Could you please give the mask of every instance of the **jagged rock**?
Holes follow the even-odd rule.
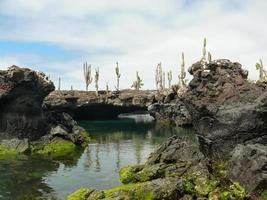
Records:
[[[233,151],[231,155],[231,159],[229,160],[228,167],[228,176],[231,180],[239,182],[243,186],[245,187],[246,191],[250,193],[256,190],[262,191],[267,189],[267,146],[259,144],[237,145]]]
[[[189,89],[184,95],[182,99],[186,106],[192,118],[192,123],[199,135],[200,146],[202,151],[205,155],[219,160],[228,158],[230,153],[237,144],[254,143],[258,143],[267,144],[267,106],[266,87],[264,83],[256,84],[250,83],[247,79],[248,71],[244,71],[239,63],[234,63],[227,60],[216,60],[203,66],[200,62],[193,64],[189,71],[194,77],[189,84]]]
[[[192,122],[191,121],[191,117],[188,111],[183,102],[176,100],[177,101],[173,101],[170,103],[155,103],[149,106],[148,109],[149,114],[154,117],[157,121],[158,122],[162,123],[167,124],[178,126],[190,126]]]
[[[16,137],[20,139],[25,138],[32,140],[37,139],[46,134],[48,126],[47,126],[45,118],[43,114],[42,106],[43,100],[50,92],[54,90],[54,86],[52,82],[48,80],[46,76],[42,73],[35,72],[29,69],[25,68],[20,68],[16,66],[11,66],[8,70],[4,71],[0,71],[0,134],[1,138],[10,138]]]

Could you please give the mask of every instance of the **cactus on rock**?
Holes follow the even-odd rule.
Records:
[[[143,85],[144,85],[142,80],[139,75],[137,71],[136,73],[136,79],[133,83],[131,87],[135,89],[136,90],[140,90]]]
[[[115,87],[118,92],[119,90],[119,83],[121,75],[120,72],[118,62],[116,62],[116,66],[115,71],[116,72],[117,84]]]
[[[172,75],[172,71],[168,71],[170,72],[167,72],[168,84],[169,88],[171,88]]]
[[[185,77],[186,79],[185,64],[184,53],[182,52],[181,58],[182,60],[180,72],[180,75],[178,77],[179,81],[179,85],[178,94],[180,94],[185,92],[187,87],[186,86],[186,82]]]
[[[87,62],[83,64],[83,68],[85,81],[86,85],[86,91],[88,91],[88,88],[89,86],[92,82],[93,78],[91,76],[91,65],[88,65]]]
[[[163,76],[162,67],[161,63],[159,63],[156,68],[156,73],[155,77],[156,87],[157,91],[162,91],[163,89]]]
[[[58,81],[58,89],[60,92],[61,88],[61,78],[59,76]]]
[[[261,59],[260,58],[260,62],[258,63],[256,63],[256,69],[259,70],[259,81],[267,81],[267,73],[264,69],[263,63]]]
[[[100,95],[99,94],[98,92],[99,84],[98,86],[99,78],[99,68],[95,70],[95,84],[96,92],[96,96]]]

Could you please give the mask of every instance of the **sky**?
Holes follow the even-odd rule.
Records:
[[[121,73],[121,88],[129,88],[136,77],[137,70],[144,83],[144,89],[150,89],[155,88],[155,67],[161,61],[164,71],[173,70],[173,83],[178,83],[178,73],[181,62],[181,52],[185,53],[186,69],[201,58],[203,37],[207,37],[207,51],[211,52],[213,59],[224,58],[239,62],[249,71],[249,79],[258,79],[258,73],[255,69],[255,63],[262,58],[263,64],[267,62],[267,28],[266,24],[267,16],[267,0],[137,0],[131,1],[119,0],[15,0],[0,0],[0,69],[5,69],[14,64],[23,67],[28,67],[48,74],[57,86],[59,77],[61,77],[61,89],[73,89],[85,90],[85,86],[83,74],[83,63],[86,61],[91,64],[93,70],[99,67],[100,71],[99,85],[100,89],[104,89],[107,83],[112,90],[116,82],[115,67],[118,60]],[[94,90],[94,81],[88,89]]]

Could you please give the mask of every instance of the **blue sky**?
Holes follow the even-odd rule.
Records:
[[[0,0],[0,69],[4,69],[13,64],[45,72],[54,80],[56,86],[59,75],[62,80],[62,87],[68,90],[72,84],[75,89],[84,89],[82,66],[83,62],[91,63],[93,68],[100,67],[100,88],[104,88],[107,82],[112,89],[115,84],[115,64],[118,60],[121,68],[121,86],[127,89],[135,78],[135,71],[138,70],[140,75],[144,79],[145,88],[154,88],[154,73],[157,63],[162,62],[165,71],[172,70],[174,75],[173,83],[177,82],[181,51],[185,53],[187,68],[201,57],[202,39],[207,36],[208,42],[208,49],[215,58],[226,58],[239,62],[250,71],[250,79],[256,79],[258,75],[254,68],[255,63],[261,58],[267,64],[267,27],[265,26],[267,17],[267,2],[263,0],[137,0],[133,1],[117,0],[100,0],[96,1],[90,0]],[[94,83],[89,87],[94,90]]]

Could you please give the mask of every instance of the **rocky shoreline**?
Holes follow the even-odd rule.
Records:
[[[44,74],[33,71],[29,69],[12,66],[6,71],[0,71],[0,156],[9,155],[20,153],[54,156],[61,156],[86,147],[89,141],[88,133],[78,125],[74,119],[81,119],[114,118],[121,114],[134,111],[142,112],[146,111],[154,117],[157,122],[177,126],[192,126],[196,131],[197,143],[193,143],[184,138],[172,137],[151,154],[146,163],[141,165],[123,167],[120,171],[120,178],[123,185],[114,188],[103,190],[97,190],[89,188],[82,188],[69,195],[68,200],[125,199],[208,199],[212,200],[243,199],[267,199],[267,193],[267,82],[261,82],[253,83],[247,80],[248,72],[242,69],[241,64],[222,59],[207,63],[197,62],[190,67],[189,72],[193,77],[184,93],[178,94],[175,85],[171,90],[162,92],[125,90],[124,91],[107,93],[100,91],[97,97],[94,92],[72,91],[54,91],[54,85]],[[94,113],[102,113],[95,116]]]
[[[267,199],[267,193],[267,151],[266,147],[267,141],[267,82],[250,83],[247,79],[248,72],[242,69],[242,66],[238,63],[227,60],[216,60],[209,63],[196,62],[188,71],[193,77],[185,93],[177,96],[175,90],[164,95],[153,104],[148,107],[149,112],[158,120],[162,121],[166,119],[174,125],[192,124],[197,133],[198,143],[194,144],[183,138],[173,137],[159,147],[150,157],[144,165],[129,166],[123,167],[120,171],[120,178],[123,185],[108,190],[98,190],[87,188],[81,188],[70,195],[67,200],[80,200],[85,199],[89,200],[102,199],[206,199],[214,200],[221,199]]]

